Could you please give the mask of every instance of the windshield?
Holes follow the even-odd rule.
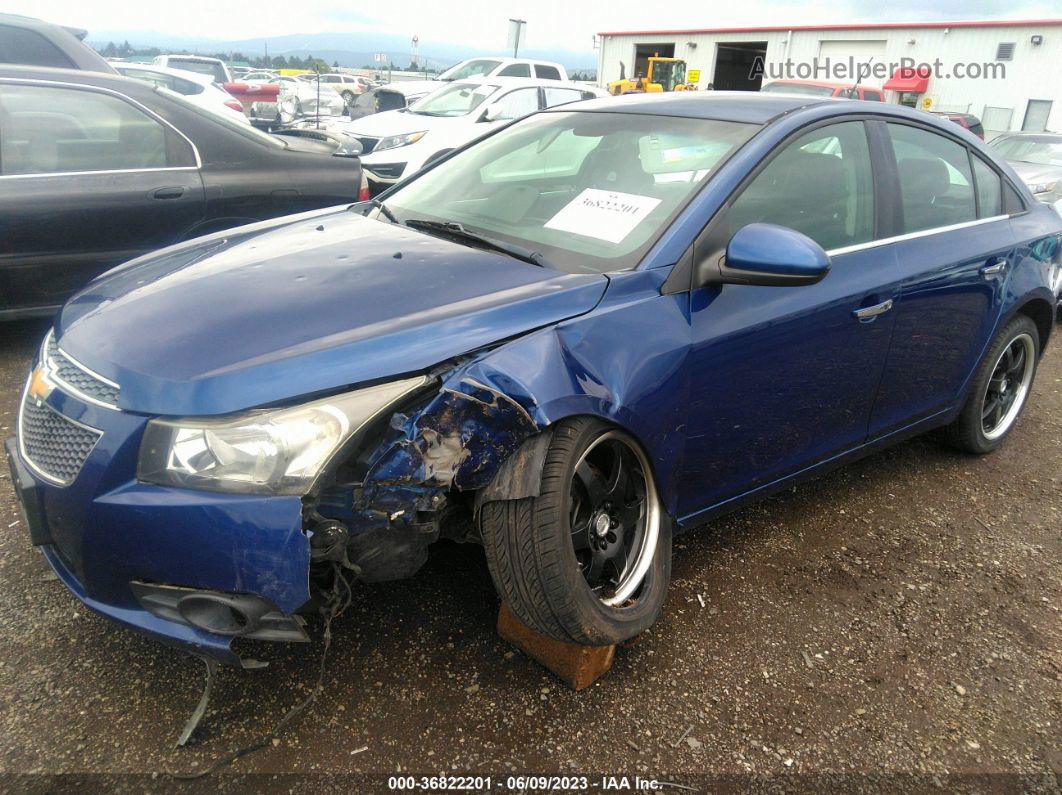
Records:
[[[760,91],[770,93],[779,93],[822,96],[832,96],[834,89],[828,86],[821,86],[805,84],[772,82],[761,87]]]
[[[399,220],[424,219],[459,223],[469,231],[540,253],[547,264],[567,272],[602,272],[633,268],[686,202],[728,157],[760,128],[757,124],[636,114],[576,112],[541,113],[515,124],[440,163],[388,197],[386,204]]]
[[[454,83],[415,102],[409,106],[409,111],[422,115],[452,117],[466,115],[476,108],[492,94],[498,90],[498,86],[478,83]]]
[[[652,82],[661,84],[662,90],[666,92],[674,90],[675,86],[679,84],[685,83],[685,63],[681,61],[671,62],[654,61],[653,66],[653,71]]]
[[[1011,137],[999,139],[992,142],[991,146],[1006,159],[1043,165],[1062,166],[1062,138],[1041,136],[1032,136],[1028,137]]]
[[[171,67],[210,76],[216,82],[222,83],[226,82],[226,77],[224,69],[220,63],[202,61],[190,59],[170,58],[167,65]]]
[[[447,81],[462,80],[477,76],[487,75],[499,65],[501,61],[488,59],[476,59],[463,64],[459,64],[454,66],[440,74],[438,79]]]

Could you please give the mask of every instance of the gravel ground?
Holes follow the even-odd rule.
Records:
[[[611,673],[583,693],[569,692],[534,662],[512,650],[493,633],[497,602],[480,551],[443,544],[414,580],[361,588],[354,606],[335,624],[323,693],[311,713],[270,743],[211,779],[210,787],[318,789],[332,781],[361,791],[386,789],[386,775],[400,772],[493,775],[498,790],[510,773],[591,773],[590,789],[601,790],[600,772],[684,782],[697,789],[744,786],[789,774],[786,787],[848,789],[856,780],[879,788],[1058,789],[1062,763],[1062,482],[1062,345],[1057,340],[1042,363],[1032,400],[1011,440],[993,456],[960,456],[927,439],[913,440],[678,538],[669,602],[660,621],[637,645],[619,650]],[[41,790],[79,786],[135,789],[176,786],[167,771],[195,771],[259,736],[311,690],[323,644],[255,649],[273,662],[265,671],[222,670],[208,714],[192,746],[175,751],[174,740],[202,691],[203,665],[88,613],[55,580],[19,525],[5,468],[0,482],[0,769],[15,787]],[[43,332],[43,324],[5,324],[0,339],[0,435],[12,434],[26,363]],[[265,776],[361,773],[361,778]],[[39,774],[65,774],[98,778],[50,779]]]

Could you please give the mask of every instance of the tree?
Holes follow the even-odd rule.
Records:
[[[288,68],[288,63],[284,56],[279,55],[272,58],[272,67],[275,69],[284,69]]]
[[[116,57],[118,53],[117,48],[113,41],[109,41],[101,53],[106,57]]]

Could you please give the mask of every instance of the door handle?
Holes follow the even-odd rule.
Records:
[[[979,271],[982,276],[990,276],[1002,273],[1006,268],[1007,262],[1006,258],[1000,257],[992,257]]]
[[[893,306],[893,299],[889,299],[881,303],[853,311],[852,315],[861,322],[866,322],[874,320],[878,316],[890,311]]]
[[[164,187],[156,189],[153,193],[153,197],[160,200],[181,198],[185,192],[185,187],[174,186],[176,187]]]

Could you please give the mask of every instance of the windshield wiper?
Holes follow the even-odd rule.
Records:
[[[389,208],[379,199],[374,198],[370,200],[370,205],[377,209],[393,224],[401,225],[401,222],[397,219]]]
[[[409,219],[404,224],[409,227],[429,232],[440,233],[453,239],[475,246],[499,252],[520,260],[542,267],[549,267],[541,253],[479,235],[464,228],[460,223],[447,221],[437,221],[425,219]]]

